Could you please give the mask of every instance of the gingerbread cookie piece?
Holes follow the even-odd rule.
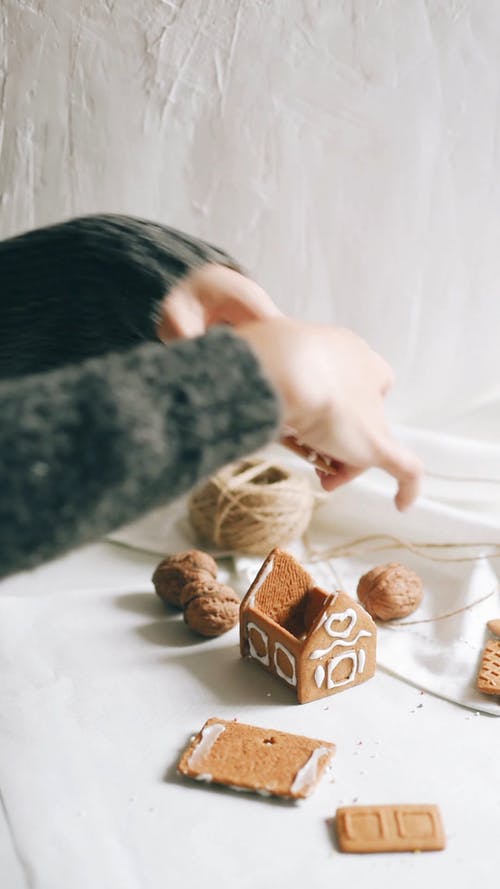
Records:
[[[336,814],[336,828],[338,841],[341,851],[355,853],[410,851],[430,851],[445,849],[445,838],[439,810],[436,805],[382,805],[380,806],[354,806],[338,808]]]
[[[317,452],[307,445],[299,441],[295,436],[286,434],[280,439],[280,443],[299,456],[303,458],[313,465],[317,469],[328,475],[335,475],[339,466],[336,461],[328,456]]]
[[[354,686],[372,677],[376,667],[376,625],[362,606],[343,592],[328,593],[316,586],[312,578],[291,555],[275,548],[268,556],[241,604],[240,611],[240,647],[242,656],[252,658],[295,690],[300,703],[308,702]]]
[[[296,735],[215,718],[210,718],[184,752],[178,766],[178,771],[183,775],[202,781],[225,785],[231,789],[254,792],[267,796],[277,796],[289,799],[299,799],[307,797],[314,789],[335,751],[335,745],[330,742],[316,740]]]
[[[494,695],[500,695],[500,640],[490,640],[483,651],[482,659],[477,681],[477,688],[484,693]]]

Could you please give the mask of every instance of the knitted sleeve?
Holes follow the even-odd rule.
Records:
[[[247,344],[226,327],[213,327],[205,336],[168,345],[148,343],[42,373],[0,382],[0,575],[30,567],[71,547],[88,541],[189,489],[196,481],[229,461],[250,452],[274,438],[279,426],[280,403]]]
[[[48,370],[107,352],[125,349],[156,337],[159,304],[174,284],[193,269],[209,262],[217,262],[238,269],[237,265],[227,254],[199,240],[159,224],[116,214],[84,217],[34,231],[0,242],[0,379]]]

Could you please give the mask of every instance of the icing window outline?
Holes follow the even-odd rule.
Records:
[[[269,651],[269,636],[264,630],[253,621],[249,621],[246,625],[246,632],[249,645],[250,656],[267,666],[270,664]],[[261,638],[265,651],[263,655],[259,655],[254,645],[250,636],[250,630],[255,630]]]
[[[273,660],[277,675],[285,680],[289,684],[295,687],[297,683],[296,666],[296,659],[284,645],[276,640],[274,648],[274,655]],[[292,669],[292,676],[288,675],[278,666],[278,654],[280,650],[287,657]]]
[[[327,684],[327,688],[334,688],[349,684],[351,682],[355,679],[357,670],[357,654],[355,650],[344,652],[343,653],[329,660],[327,664],[327,670],[326,674]],[[343,661],[348,659],[352,661],[352,667],[349,676],[345,679],[336,681],[332,680],[332,674],[336,666]]]

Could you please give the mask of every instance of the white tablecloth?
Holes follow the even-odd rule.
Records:
[[[0,825],[0,848],[7,889],[72,889],[220,885],[288,887],[364,884],[389,888],[449,884],[465,889],[498,873],[500,808],[498,742],[499,721],[469,706],[461,707],[426,692],[424,683],[408,684],[379,668],[375,678],[352,691],[299,707],[289,690],[256,665],[239,659],[237,630],[215,640],[198,641],[189,633],[180,616],[167,613],[155,597],[149,579],[158,556],[107,543],[88,547],[0,585],[0,779],[4,818]],[[189,736],[213,715],[331,740],[338,745],[332,769],[309,800],[295,806],[194,784],[177,777],[174,766]],[[418,855],[345,856],[336,849],[331,820],[338,805],[352,803],[435,802],[441,806],[449,846],[444,852]],[[377,479],[347,490],[317,514],[319,536],[323,512],[336,508],[348,531],[351,516],[360,535],[359,508],[351,514],[347,504],[363,494],[365,522],[386,498]],[[428,608],[440,610],[465,592],[456,579],[458,566],[437,566],[429,576],[447,581],[441,589],[427,586]],[[463,534],[465,517],[453,507],[423,502],[419,508],[442,518],[427,524],[425,537],[442,534],[445,508],[447,529]],[[495,516],[470,521],[469,539],[483,539],[488,526],[495,537]],[[475,570],[475,591],[494,580],[493,561]],[[399,536],[414,535],[417,509],[398,523]],[[390,657],[403,661],[401,652],[384,643],[385,667],[391,667]],[[445,655],[434,663],[436,675],[448,675]],[[335,563],[344,581],[350,582],[346,563]],[[470,613],[459,632],[471,632]],[[471,677],[464,684],[472,694]]]

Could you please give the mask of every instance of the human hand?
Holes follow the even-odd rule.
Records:
[[[211,325],[224,323],[234,326],[250,321],[280,316],[280,312],[266,292],[255,282],[234,270],[216,263],[208,263],[179,282],[169,293],[162,303],[158,337],[164,341],[181,338],[189,338],[203,335]]]
[[[283,423],[294,430],[298,438],[316,451],[333,457],[338,469],[332,477],[318,472],[323,487],[330,491],[351,480],[369,467],[380,467],[397,479],[398,490],[395,500],[398,509],[405,510],[416,498],[423,469],[419,458],[396,442],[391,433],[384,412],[384,398],[394,382],[390,366],[360,338],[351,331],[337,327],[300,323],[282,316],[243,324],[235,330],[252,348],[270,381],[281,397],[283,408]]]

